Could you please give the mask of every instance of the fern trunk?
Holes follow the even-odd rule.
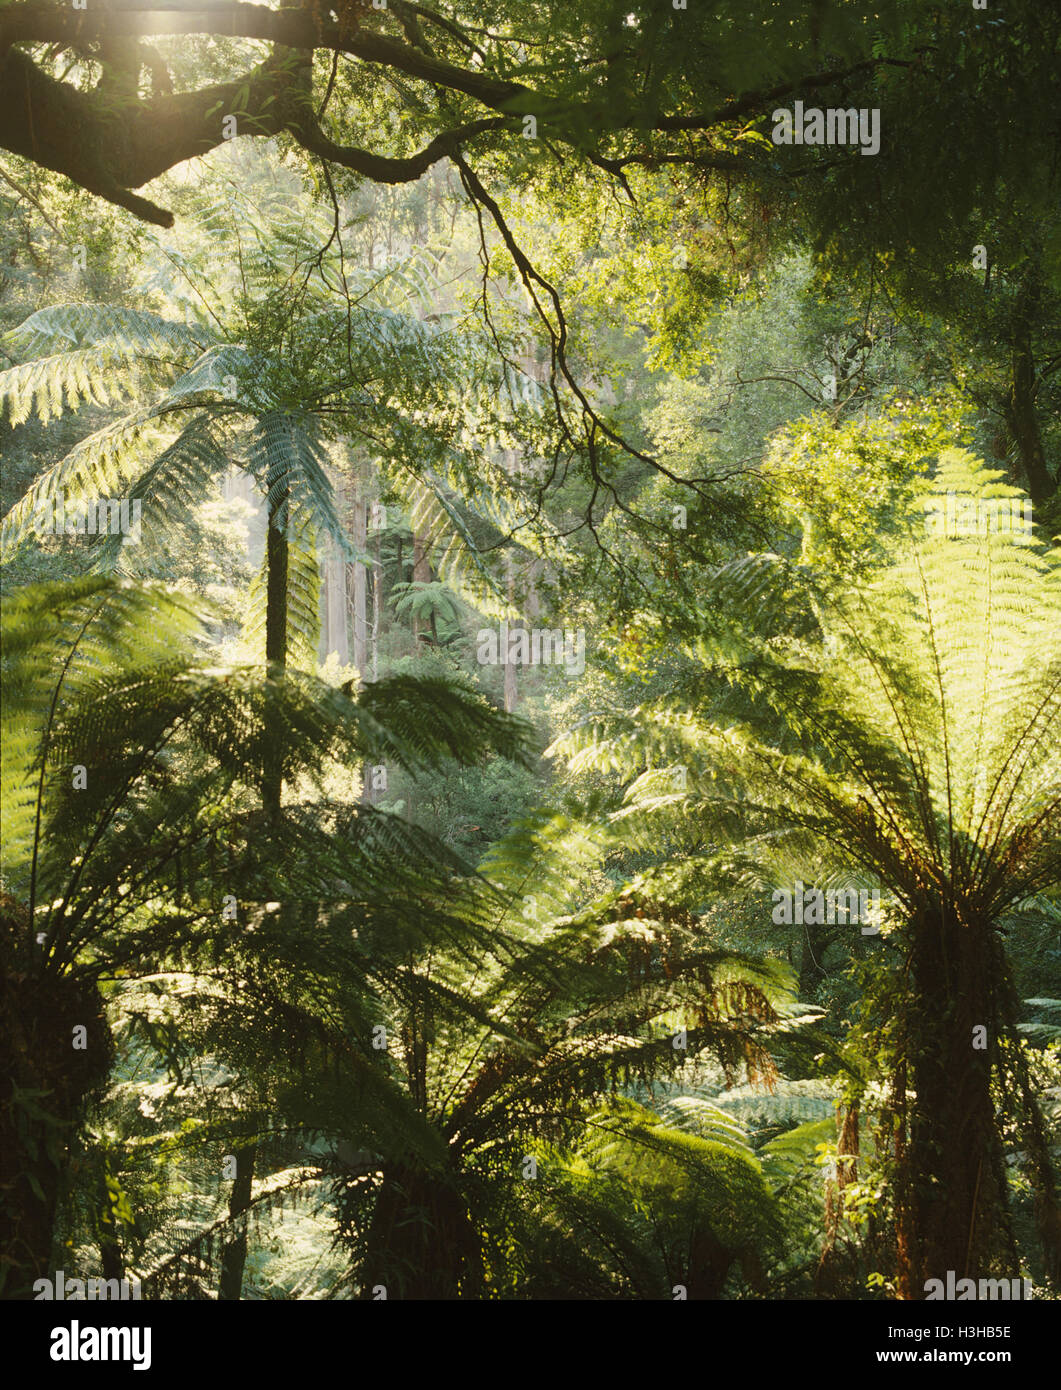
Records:
[[[477,1296],[481,1291],[481,1243],[460,1193],[436,1176],[398,1165],[386,1169],[368,1232],[363,1297],[370,1300],[381,1285],[389,1298],[424,1300],[450,1300]]]
[[[226,1245],[223,1251],[218,1296],[219,1302],[240,1300],[248,1246],[247,1230],[244,1225],[237,1237]],[[244,1221],[251,1202],[256,1154],[256,1145],[242,1150],[236,1157],[236,1172],[230,1196],[229,1209],[230,1218]]]
[[[31,956],[24,912],[9,912],[0,908],[0,1048],[2,1052],[0,1106],[0,1293],[4,1298],[31,1299],[33,1281],[50,1273],[54,1226],[60,1190],[69,1161],[69,1144],[87,1099],[107,1077],[112,1050],[111,1039],[98,991],[73,979],[40,974]],[[85,1027],[85,1047],[74,1047],[74,1028]]]
[[[121,1282],[125,1277],[125,1264],[117,1231],[117,1216],[114,1203],[107,1182],[107,1174],[103,1173],[100,1178],[97,1193],[96,1239],[99,1246],[103,1278]]]
[[[999,1031],[1005,1026],[1000,993],[1005,987],[1006,965],[990,923],[974,918],[964,921],[954,909],[933,905],[922,910],[911,923],[910,977],[912,985],[906,1034],[906,1063],[912,1082],[909,1139],[898,1174],[899,1292],[903,1298],[924,1299],[927,1279],[946,1279],[949,1270],[958,1278],[1017,1275],[1017,1258],[1008,1217],[1004,1156],[990,1083],[999,1058]]]
[[[718,1300],[722,1298],[727,1277],[738,1257],[738,1251],[722,1244],[709,1229],[700,1228],[690,1238],[688,1267],[676,1282],[685,1282],[687,1301]]]
[[[824,961],[825,954],[835,938],[835,933],[825,928],[811,924],[804,924],[802,928],[800,955],[798,992],[801,999],[808,1001],[814,1000],[818,988],[826,976]]]

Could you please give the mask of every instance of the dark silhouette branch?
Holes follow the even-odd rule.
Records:
[[[384,184],[416,181],[436,160],[454,153],[464,141],[507,124],[504,117],[487,118],[440,133],[420,153],[402,158],[386,157],[329,140],[306,107],[295,56],[279,49],[244,77],[178,94],[157,94],[146,100],[117,100],[108,90],[80,91],[43,73],[24,53],[11,48],[2,63],[4,101],[0,113],[0,146],[64,175],[91,192],[157,225],[172,226],[172,214],[131,191],[185,160],[206,154],[225,140],[223,117],[235,115],[237,134],[274,135],[287,131],[308,151]]]
[[[186,0],[116,0],[77,11],[70,6],[29,0],[0,12],[0,146],[65,176],[87,190],[162,226],[172,225],[172,214],[132,191],[180,163],[206,153],[223,142],[222,118],[236,115],[236,134],[267,136],[288,132],[306,151],[384,184],[415,180],[440,157],[459,155],[463,142],[485,132],[505,130],[529,112],[550,123],[550,133],[620,181],[626,165],[675,163],[736,172],[747,166],[730,154],[700,148],[683,152],[640,150],[615,159],[585,148],[585,133],[600,125],[601,113],[593,102],[557,104],[549,94],[491,74],[478,46],[456,23],[422,6],[394,0],[406,41],[363,26],[359,12],[348,7],[338,19],[315,7],[272,9],[246,3],[190,3]],[[438,93],[460,94],[500,114],[460,124],[437,134],[418,154],[392,158],[330,140],[307,110],[305,98],[306,69],[317,49],[343,54],[429,84]],[[274,45],[269,56],[233,80],[173,94],[165,66],[144,38],[195,34],[253,40]],[[609,120],[609,132],[639,129],[642,135],[708,131],[769,108],[771,102],[794,91],[836,85],[901,60],[874,58],[739,96],[710,113],[649,116],[633,108],[619,125]],[[101,63],[104,73],[96,90],[83,90],[49,76],[19,44],[46,44],[90,55]],[[484,66],[464,67],[437,57],[419,20],[466,47]],[[138,96],[141,67],[151,72],[151,96]]]
[[[107,37],[127,36],[144,37],[200,34],[255,39],[304,50],[325,49],[342,52],[471,97],[494,109],[506,110],[516,98],[533,95],[527,87],[472,69],[464,69],[429,55],[420,49],[367,29],[350,27],[324,18],[307,9],[272,10],[246,3],[205,5],[197,9],[180,9],[171,4],[140,4],[134,9],[110,9],[91,7],[83,12],[53,4],[26,4],[6,10],[0,18],[0,52],[15,42],[43,42],[83,46]]]

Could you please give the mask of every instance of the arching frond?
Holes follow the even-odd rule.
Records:
[[[183,324],[144,310],[104,304],[69,304],[49,307],[37,311],[4,337],[10,353],[27,359],[92,345],[107,345],[115,355],[128,359],[143,357],[179,363],[202,349],[201,333]]]

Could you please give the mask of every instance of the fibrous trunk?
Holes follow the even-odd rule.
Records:
[[[49,1275],[55,1218],[61,1185],[69,1159],[70,1143],[87,1098],[107,1078],[113,1045],[96,987],[44,971],[42,959],[29,938],[27,915],[7,898],[0,906],[0,1128],[0,1297],[30,1299],[34,1280]]]
[[[958,1277],[1017,1276],[1017,1259],[1008,1218],[1003,1150],[990,1086],[999,1055],[999,1035],[1004,1012],[1000,1007],[1006,976],[1005,961],[990,923],[964,917],[952,906],[931,906],[917,914],[911,924],[910,982],[912,986],[905,1031],[906,1064],[914,1093],[909,1103],[909,1138],[897,1177],[900,1297],[923,1299],[926,1280]]]
[[[481,1271],[480,1243],[460,1194],[439,1177],[395,1164],[386,1171],[369,1230],[363,1297],[371,1300],[380,1287],[386,1290],[386,1298],[451,1300],[476,1295]]]

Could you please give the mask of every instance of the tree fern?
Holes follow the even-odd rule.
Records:
[[[422,882],[417,902],[386,888],[387,869],[363,902],[333,903],[326,916],[276,904],[257,910],[226,950],[247,963],[238,987],[191,984],[210,958],[207,938],[180,958],[191,982],[168,991],[173,1041],[220,1059],[245,1090],[244,1117],[259,1114],[258,1141],[268,1144],[272,1113],[312,1140],[310,1164],[329,1182],[354,1294],[384,1281],[392,1298],[445,1290],[463,1297],[523,1294],[557,1278],[569,1289],[631,1279],[640,1296],[671,1297],[671,1284],[688,1281],[693,1298],[718,1287],[734,1263],[772,1240],[771,1201],[753,1157],[732,1124],[719,1119],[700,1136],[666,1125],[631,1102],[607,1101],[627,1086],[679,1073],[688,1057],[717,1057],[733,1076],[770,1070],[765,1036],[787,997],[782,971],[711,950],[681,909],[593,885],[607,837],[573,817],[528,823],[484,865],[486,876]],[[567,1244],[562,1254],[541,1233],[520,1261],[505,1253],[528,1221],[551,1230],[571,1219],[585,1249],[624,1249],[621,1263],[580,1270],[583,1257]],[[322,873],[344,877],[345,833],[337,824],[331,850],[310,860]],[[121,993],[134,1016],[144,1011],[143,986],[127,985]],[[665,1023],[675,1017],[686,1026],[688,1052],[676,1049]],[[680,1232],[700,1232],[690,1267]],[[538,1181],[521,1176],[526,1157],[537,1155]],[[295,961],[312,988],[291,991]],[[393,709],[397,702],[373,685],[363,692]],[[175,1291],[199,1277],[189,1263]],[[386,1048],[373,1048],[373,1032],[386,1029]],[[528,889],[538,896],[533,917],[526,915]],[[252,1032],[245,1027],[248,1008],[262,1023]],[[662,1262],[654,1251],[662,1237],[670,1252]]]
[[[1061,1257],[1061,1228],[1042,1129],[1013,1040],[1018,1019],[996,924],[1011,907],[1061,879],[1061,619],[1059,555],[1023,531],[967,527],[955,535],[925,527],[925,512],[951,493],[965,500],[972,515],[1013,492],[969,455],[948,450],[925,494],[915,499],[894,560],[858,576],[772,558],[723,567],[706,578],[703,632],[690,640],[691,665],[678,691],[628,713],[589,720],[556,743],[575,767],[614,771],[632,782],[616,821],[638,843],[648,844],[654,826],[690,858],[661,873],[661,881],[696,864],[700,889],[768,879],[796,851],[823,872],[854,872],[887,890],[895,904],[897,943],[915,982],[883,1007],[901,1011],[907,1033],[895,1055],[898,1112],[911,1123],[912,1147],[898,1179],[910,1293],[936,1268],[956,1267],[969,1253],[947,1243],[975,1228],[986,1243],[978,1258],[1005,1262],[976,1203],[1005,1209],[1005,1188],[989,1082],[993,1075],[1024,1118],[1041,1205],[1041,1230],[1051,1261]],[[969,1052],[974,1024],[988,1031],[987,1055]],[[663,768],[683,767],[685,789],[668,788]],[[723,601],[736,584],[752,605],[734,610]],[[933,1205],[934,1183],[951,1193],[947,1203]]]
[[[363,707],[304,672],[264,678],[260,669],[204,669],[191,661],[186,642],[200,613],[187,599],[160,589],[97,578],[18,592],[4,613],[5,682],[13,697],[4,704],[4,897],[0,914],[4,1029],[17,1063],[14,1090],[0,1109],[5,1155],[35,1177],[35,1189],[20,1175],[4,1193],[3,1238],[15,1284],[47,1259],[59,1180],[69,1156],[66,1141],[89,1095],[103,1084],[114,1049],[99,987],[102,977],[156,975],[160,964],[223,980],[233,1029],[244,1035],[252,999],[283,1029],[306,1011],[313,980],[338,980],[348,1005],[369,987],[365,944],[469,940],[475,915],[446,908],[453,878],[467,871],[444,848],[398,818],[364,808],[293,804],[262,812],[258,790],[267,777],[318,779],[330,758],[358,762],[376,749],[409,767],[483,754],[496,736],[515,754],[523,731],[463,688],[442,683],[429,692],[400,679],[391,710],[381,682]],[[70,1028],[87,1030],[85,1054],[70,1064]],[[207,1016],[219,995],[198,985],[195,1000]],[[18,1099],[33,1092],[49,1098],[34,1117]],[[382,1097],[386,1079],[370,1066],[365,1074]],[[283,899],[293,904],[280,923],[272,911]]]

